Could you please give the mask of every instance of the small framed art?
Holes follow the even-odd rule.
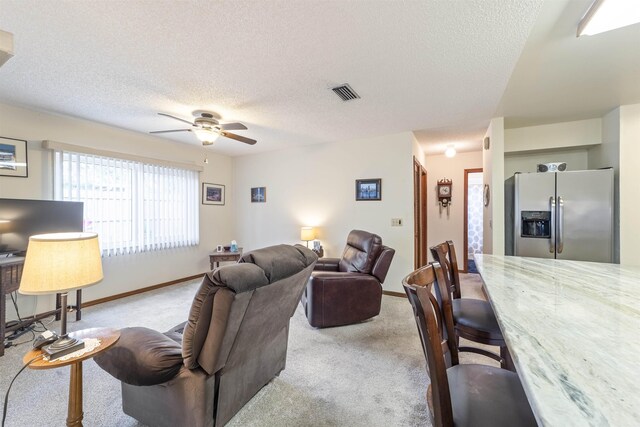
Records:
[[[203,183],[202,192],[202,204],[209,205],[225,205],[225,186],[223,185],[208,183]]]
[[[381,179],[360,179],[356,181],[356,201],[377,201],[381,200]]]
[[[28,177],[27,143],[27,141],[4,137],[0,137],[0,176],[23,177]]]
[[[261,203],[266,202],[266,187],[253,187],[255,188],[251,188],[251,202],[254,203]]]

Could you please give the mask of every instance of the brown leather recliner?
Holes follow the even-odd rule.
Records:
[[[347,244],[341,258],[320,258],[309,280],[301,301],[310,325],[319,328],[346,325],[363,321],[380,314],[382,294],[382,284],[385,279],[396,250],[383,245],[380,236],[362,230],[352,230],[347,239]]]
[[[116,345],[94,359],[102,368],[121,381],[122,389],[123,411],[146,425],[172,427],[176,426],[207,427],[224,425],[264,386],[285,368],[290,318],[293,314],[317,259],[313,252],[302,246],[278,245],[246,253],[237,264],[223,266],[205,276],[192,304],[188,320],[164,334],[147,328],[126,328],[121,330],[121,337]]]

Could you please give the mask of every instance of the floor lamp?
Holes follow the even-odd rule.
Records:
[[[68,291],[90,286],[102,280],[103,274],[98,237],[97,233],[56,233],[30,236],[19,289],[20,294],[35,295],[61,293],[61,332],[59,338],[50,345],[43,348],[43,352],[52,360],[85,347],[83,342],[67,335],[67,295]]]

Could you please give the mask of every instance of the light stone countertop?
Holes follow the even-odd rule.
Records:
[[[543,426],[640,426],[640,267],[624,266],[613,264],[489,255],[474,255],[475,261],[526,393],[539,424]]]

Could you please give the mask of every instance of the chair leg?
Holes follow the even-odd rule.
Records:
[[[500,355],[502,359],[501,366],[501,368],[516,372],[515,366],[513,362],[513,360],[508,349],[506,345],[500,347]]]

